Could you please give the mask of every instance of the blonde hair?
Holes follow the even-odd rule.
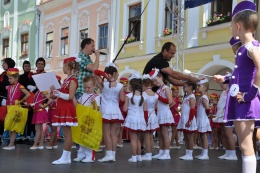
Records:
[[[84,77],[82,81],[84,83],[91,81],[93,82],[93,86],[94,85],[96,84],[96,80],[95,80],[94,76],[92,76],[88,75]]]
[[[75,73],[79,71],[79,63],[75,61],[71,61],[67,63],[69,69]]]

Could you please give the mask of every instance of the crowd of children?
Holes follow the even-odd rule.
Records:
[[[238,137],[243,156],[243,171],[247,172],[255,167],[253,144],[249,143],[253,135],[254,123],[251,119],[258,120],[259,101],[256,96],[258,92],[259,81],[255,78],[255,83],[248,93],[239,93],[234,97],[230,97],[234,91],[229,91],[227,81],[231,81],[231,85],[238,83],[243,87],[242,83],[235,77],[228,74],[224,77],[214,76],[215,81],[219,82],[223,91],[220,96],[214,92],[208,95],[209,85],[208,79],[202,78],[196,85],[183,80],[183,97],[178,97],[181,92],[175,85],[171,89],[165,84],[163,74],[157,69],[153,69],[149,74],[145,74],[141,77],[138,72],[134,73],[128,78],[121,79],[122,83],[117,82],[119,74],[117,65],[113,63],[107,63],[104,71],[94,70],[94,76],[85,76],[82,81],[85,92],[77,101],[75,95],[78,84],[75,75],[78,71],[79,65],[77,57],[71,57],[64,60],[63,71],[67,76],[59,90],[52,86],[49,93],[36,90],[33,101],[30,105],[34,113],[32,120],[36,131],[34,143],[30,150],[44,149],[43,142],[44,135],[43,130],[43,123],[49,123],[52,131],[50,142],[46,148],[51,149],[57,148],[57,126],[62,126],[65,139],[62,156],[51,164],[71,164],[72,132],[70,127],[78,125],[76,110],[76,105],[80,104],[84,106],[96,107],[102,113],[103,127],[103,140],[105,147],[105,156],[97,161],[102,162],[116,162],[116,149],[123,146],[118,136],[122,137],[122,127],[130,134],[131,156],[129,162],[149,161],[153,159],[166,160],[171,159],[170,148],[180,148],[178,132],[183,132],[186,151],[185,155],[179,158],[183,160],[193,160],[193,149],[201,148],[201,154],[194,157],[200,160],[209,160],[208,148],[217,150],[221,148],[226,150],[225,154],[218,159],[237,160],[235,149],[235,141],[233,137],[233,125],[238,131]],[[257,29],[252,25],[243,25],[244,19],[240,11],[251,11],[244,14],[250,16],[254,15],[254,10],[244,10],[244,2],[235,9],[232,21],[232,29],[233,37],[230,41],[232,48],[238,57],[242,55],[236,51],[243,49],[249,65],[255,75],[248,79],[253,84],[256,71],[254,64],[258,65],[258,55],[254,51],[259,49],[259,43],[254,41],[253,36],[246,32]],[[7,87],[7,105],[15,105],[27,100],[31,94],[18,82],[19,70],[15,68],[9,68],[7,74],[11,85]],[[90,148],[80,145],[75,162],[95,162],[95,151]],[[10,144],[2,149],[9,150],[15,149],[15,140],[17,135],[16,131],[10,131]],[[152,152],[154,140],[154,132],[157,132],[159,143],[159,153],[152,156]],[[141,139],[145,139],[142,143],[145,147],[146,155],[141,155]],[[236,66],[234,75],[242,74]],[[209,134],[212,134],[211,146],[209,147]],[[100,95],[96,93],[95,88],[100,88]],[[246,48],[240,45],[249,41]],[[255,144],[259,144],[259,139],[255,139]],[[157,91],[152,90],[154,86],[158,87]],[[170,127],[173,133],[169,136]],[[253,148],[245,148],[251,144]],[[255,128],[260,127],[257,122]],[[234,126],[231,120],[235,120]],[[252,18],[252,23],[256,20]],[[248,114],[248,117],[243,117]]]

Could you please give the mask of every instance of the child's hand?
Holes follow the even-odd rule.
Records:
[[[185,127],[190,127],[191,123],[189,120],[185,125]]]
[[[236,98],[238,102],[239,103],[244,102],[243,97],[244,93],[240,92],[239,91],[236,97]]]
[[[51,91],[56,90],[56,89],[53,84],[50,88]]]
[[[224,81],[224,76],[220,75],[214,75],[214,78],[213,78],[215,82],[219,83],[223,83]]]

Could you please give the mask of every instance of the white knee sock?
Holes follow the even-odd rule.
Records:
[[[164,150],[164,154],[165,154],[169,155],[169,151],[171,150]]]
[[[253,156],[242,156],[242,173],[256,173],[256,159],[255,155],[251,155]]]

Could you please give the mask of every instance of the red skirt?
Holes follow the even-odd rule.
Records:
[[[76,115],[76,109],[74,105],[73,106],[73,102],[72,104],[60,105],[58,104],[55,115],[54,116],[52,120],[52,125],[55,126],[77,126],[78,124],[77,118]]]

